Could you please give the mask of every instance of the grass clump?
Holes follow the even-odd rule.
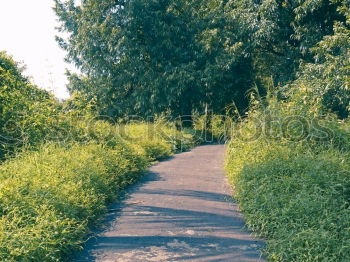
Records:
[[[36,152],[25,153],[15,159],[8,161],[0,166],[0,261],[61,261],[69,256],[71,252],[80,246],[89,227],[93,225],[98,217],[105,212],[107,204],[116,198],[122,189],[134,182],[140,176],[147,166],[147,161],[125,146],[110,148],[93,143],[85,145],[74,144],[67,147],[51,145]]]
[[[252,106],[247,118],[243,119],[235,128],[235,134],[228,146],[226,160],[226,168],[229,179],[235,190],[235,197],[239,202],[246,219],[249,228],[267,240],[266,255],[269,261],[347,261],[350,255],[350,153],[348,148],[349,134],[347,130],[347,123],[335,120],[331,115],[317,116],[317,110],[306,109],[299,105],[293,105],[296,101],[290,101],[275,103],[274,98],[267,98],[263,105]],[[284,129],[290,118],[302,120],[296,125],[290,122],[288,130]],[[307,128],[301,128],[300,123],[307,123]],[[314,119],[320,119],[316,125]]]
[[[148,123],[128,124],[120,128],[119,129],[121,137],[133,148],[142,155],[151,161],[162,160],[178,152],[181,152],[189,150],[197,144],[196,139],[196,134],[193,134],[185,130],[178,130],[171,122],[160,121],[153,123]]]
[[[256,143],[241,145],[237,145],[237,140],[235,145],[231,145],[228,154],[226,167],[231,181],[235,186],[235,194],[245,215],[249,228],[268,239],[267,256],[272,261],[343,261],[350,256],[350,168],[349,155],[330,150],[316,155],[301,148],[292,148],[285,145]]]

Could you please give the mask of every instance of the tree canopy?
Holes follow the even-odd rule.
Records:
[[[169,111],[173,116],[188,115],[195,111],[203,111],[206,106],[216,113],[222,113],[234,103],[243,111],[249,106],[246,94],[254,85],[262,87],[266,79],[273,79],[275,85],[283,85],[296,79],[305,64],[313,64],[319,62],[315,56],[315,47],[322,45],[325,36],[335,35],[340,25],[347,28],[346,21],[345,0],[218,0],[119,0],[84,0],[78,5],[72,0],[56,0],[55,10],[61,23],[60,31],[69,33],[68,39],[58,38],[59,45],[67,51],[67,60],[73,63],[81,69],[82,75],[70,74],[70,91],[78,90],[90,97],[96,97],[100,113],[115,117],[135,114],[143,116],[147,116]]]

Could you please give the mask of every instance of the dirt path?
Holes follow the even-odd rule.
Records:
[[[262,242],[253,239],[251,235],[244,230],[244,223],[236,205],[230,198],[231,192],[224,175],[223,164],[224,146],[219,145],[198,147],[190,152],[180,154],[151,168],[151,172],[142,183],[130,190],[129,195],[122,203],[114,207],[106,219],[108,226],[97,238],[90,241],[83,253],[77,261],[123,262],[172,261],[227,261],[232,262],[261,261],[259,249],[263,246]]]

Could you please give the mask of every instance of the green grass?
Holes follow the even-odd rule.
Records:
[[[88,130],[83,123],[77,123],[77,134],[73,134],[67,143],[53,144],[45,144],[29,151],[22,152],[16,157],[5,161],[0,167],[0,261],[68,261],[73,252],[80,248],[91,228],[96,225],[99,217],[105,213],[108,204],[116,200],[125,187],[135,182],[153,161],[163,159],[183,149],[188,149],[195,144],[193,135],[178,131],[170,125],[164,127],[161,133],[155,131],[155,124],[135,124],[126,126],[127,132],[120,134],[120,127],[113,126],[105,122],[96,122],[94,130]],[[139,138],[132,137],[139,134]],[[75,140],[80,142],[71,142]]]
[[[178,152],[186,151],[193,147],[196,143],[194,135],[185,131],[178,131],[172,124],[165,122],[153,124],[149,123],[129,124],[118,129],[118,131],[122,138],[138,152],[147,158],[151,161],[162,160]]]
[[[0,230],[0,257],[2,261],[59,261],[82,243],[82,238],[89,228],[106,209],[106,204],[117,197],[121,189],[135,181],[146,167],[147,162],[129,149],[125,147],[116,147],[112,149],[95,144],[73,145],[67,148],[55,145],[51,145],[37,152],[26,153],[13,160],[8,161],[0,167],[0,203],[1,207]]]
[[[302,262],[315,261],[347,261],[350,255],[350,154],[346,150],[346,145],[340,148],[338,143],[330,143],[326,146],[311,141],[295,142],[262,138],[249,142],[234,138],[228,146],[226,160],[226,168],[229,179],[234,188],[236,198],[239,202],[246,219],[249,228],[267,240],[267,247],[265,251],[269,261],[298,261]]]

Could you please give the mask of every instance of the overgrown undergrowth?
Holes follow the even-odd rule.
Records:
[[[163,159],[178,151],[188,149],[194,145],[193,135],[178,131],[167,122],[160,125],[143,123],[126,125],[121,133],[121,127],[115,127],[105,122],[96,122],[94,132],[84,132],[83,123],[75,123],[82,128],[80,135],[74,138],[80,142],[53,143],[45,144],[24,152],[0,165],[0,261],[69,261],[71,253],[80,248],[89,230],[106,210],[107,204],[116,199],[124,188],[136,181],[153,161]],[[79,141],[83,137],[86,142]]]
[[[266,239],[268,244],[265,253],[270,261],[347,261],[350,256],[350,172],[349,134],[347,130],[347,123],[337,121],[330,116],[326,117],[313,128],[312,122],[313,112],[310,108],[306,110],[300,105],[294,106],[292,101],[282,103],[268,99],[268,107],[253,108],[249,113],[249,117],[236,126],[240,134],[245,134],[249,139],[245,140],[240,136],[234,136],[228,146],[226,161],[226,168],[228,176],[235,190],[235,196],[238,200],[243,211],[249,228]],[[303,119],[310,123],[305,133],[300,125],[291,124],[288,131],[284,130],[281,121],[292,116],[296,119]],[[320,129],[323,136],[320,138]],[[297,135],[303,132],[302,136]]]

